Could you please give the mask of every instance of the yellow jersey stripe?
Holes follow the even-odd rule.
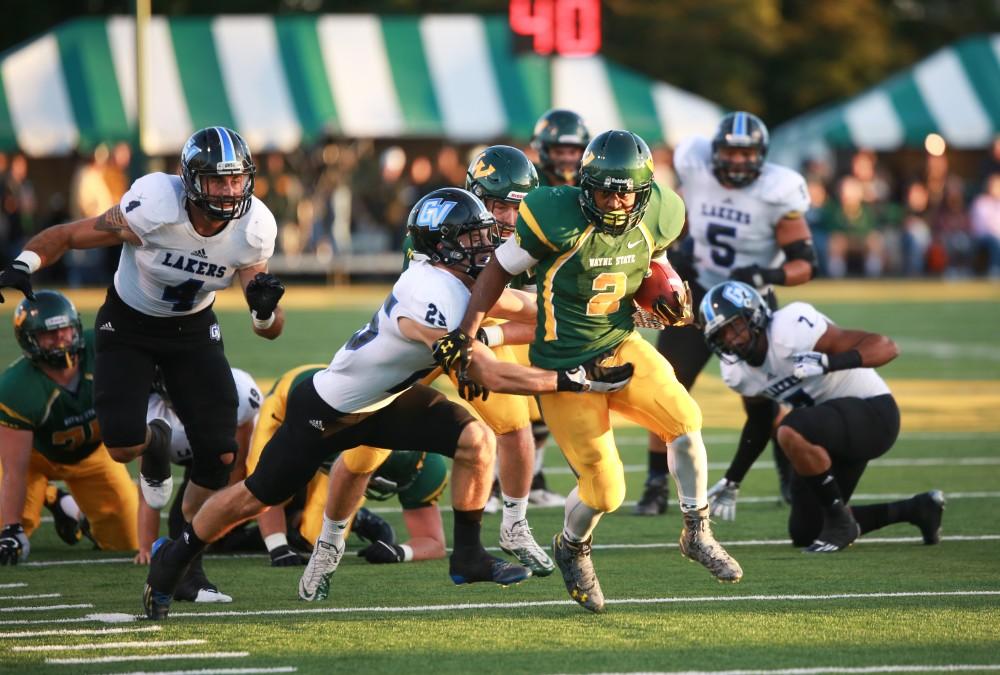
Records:
[[[574,246],[556,259],[556,260],[546,273],[543,282],[543,302],[545,310],[545,328],[544,341],[553,341],[557,339],[557,329],[554,304],[554,277],[564,264],[575,255],[594,231],[595,227],[592,223],[584,231]]]
[[[34,422],[28,419],[1,402],[0,405],[0,411],[1,411],[8,416],[25,423],[34,426]]]
[[[530,210],[525,201],[522,201],[519,210],[519,214],[532,232],[539,240],[543,244],[555,252],[559,250],[555,245],[550,242],[543,232],[533,214]]]
[[[644,222],[640,221],[639,228],[645,239],[651,255],[655,252],[655,241],[652,234]]]

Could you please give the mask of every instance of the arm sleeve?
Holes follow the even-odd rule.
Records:
[[[498,262],[507,272],[513,275],[517,275],[527,271],[536,265],[538,260],[531,255],[528,251],[521,247],[516,237],[510,237],[499,247],[494,252]]]
[[[746,474],[765,448],[771,436],[776,404],[768,399],[743,399],[744,406],[747,416],[740,437],[736,453],[725,475],[726,479],[739,483],[743,481]]]

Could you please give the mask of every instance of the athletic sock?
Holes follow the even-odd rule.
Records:
[[[647,478],[654,478],[666,476],[669,472],[668,463],[668,454],[661,452],[655,452],[649,449],[648,454],[648,469]]]
[[[501,495],[503,504],[502,521],[502,527],[508,529],[516,523],[526,518],[528,496],[517,498],[511,497],[506,494]]]
[[[463,510],[453,509],[454,519],[454,552],[462,556],[477,555],[480,551],[485,553],[481,540],[481,525],[483,509]]]
[[[318,539],[339,549],[344,548],[345,536],[348,527],[351,522],[350,518],[343,520],[336,520],[330,519],[324,512],[322,529]]]
[[[598,511],[587,505],[580,499],[578,487],[573,487],[566,499],[563,535],[566,540],[577,543],[588,540],[604,512]]]
[[[830,471],[825,472],[814,476],[805,476],[804,478],[810,488],[818,498],[822,507],[828,511],[844,505],[844,501],[838,485],[834,477]]]
[[[901,519],[893,517],[892,510],[893,504],[876,504],[860,506],[853,506],[851,510],[861,530],[861,535],[876,530],[896,522],[901,522]]]

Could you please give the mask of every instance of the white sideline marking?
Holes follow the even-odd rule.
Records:
[[[44,594],[14,595],[0,596],[0,601],[7,600],[19,600],[40,599],[61,597],[61,593],[48,593]]]
[[[29,585],[26,583],[20,582],[18,583],[8,583],[0,584],[0,589],[4,589],[19,588],[27,587]]]
[[[119,648],[155,648],[204,644],[208,641],[204,639],[185,639],[181,640],[160,640],[107,642],[101,643],[88,643],[73,645],[44,645],[14,646],[10,647],[11,651],[20,652],[59,651],[93,650]]]
[[[912,432],[904,431],[899,434],[899,440],[932,441],[930,440],[964,441],[989,440],[1000,439],[1000,432],[972,432],[946,431]],[[621,427],[615,430],[615,438],[641,439],[645,440],[648,436],[648,432],[644,429],[637,427]],[[740,439],[738,433],[711,433],[702,435],[705,444],[736,442]]]
[[[92,608],[94,605],[87,603],[81,604],[68,604],[56,605],[34,606],[5,607],[0,608],[0,612],[35,611],[50,611],[67,609]]]
[[[677,548],[680,544],[669,542],[661,543],[627,544],[594,544],[592,548],[607,550],[634,549]],[[865,536],[855,541],[853,545],[864,544],[905,543],[922,543],[922,537],[918,536],[908,537],[869,537]],[[741,540],[724,542],[726,547],[739,546],[787,546],[793,548],[789,539],[763,539],[759,540]],[[942,541],[993,541],[1000,540],[1000,535],[951,535],[941,537]],[[500,550],[499,547],[487,550]]]
[[[1000,670],[1000,664],[949,664],[947,665],[888,665],[857,667],[824,667],[759,670],[699,671],[667,671],[657,675],[812,675],[825,673],[840,674],[890,673],[903,672],[960,672]],[[612,675],[608,672],[601,675]],[[613,675],[627,675],[623,673]]]
[[[211,669],[187,670],[161,671],[132,671],[115,673],[112,675],[243,675],[277,673],[288,673],[297,672],[297,668],[292,666],[283,666],[281,667],[259,668],[233,668]]]
[[[18,619],[0,620],[0,625],[26,625],[49,624],[82,623],[97,621],[98,620],[89,616],[83,617],[76,617],[57,619]]]
[[[87,629],[75,629],[53,630],[8,632],[0,632],[0,638],[27,638],[52,636],[106,635],[139,632],[157,632],[163,629],[161,625],[154,625],[142,627]]]
[[[171,654],[113,656],[89,658],[46,658],[44,663],[57,664],[85,664],[108,663],[135,661],[195,659],[208,659],[241,658],[249,656],[249,652],[243,651],[233,652],[215,652]]]
[[[298,609],[258,610],[202,612],[171,612],[170,616],[188,618],[235,616],[243,617],[252,616],[320,614],[371,613],[401,613],[491,609],[518,609],[527,607],[576,606],[574,600],[560,600],[515,602],[479,603],[410,606],[332,607]],[[851,599],[877,599],[915,597],[983,596],[1000,596],[1000,590],[977,590],[973,591],[937,591],[866,593],[850,593],[815,595],[791,594],[767,595],[719,596],[649,598],[609,599],[605,602],[611,604],[630,605],[719,602],[762,601],[817,601]]]
[[[896,468],[919,467],[948,466],[991,466],[1000,465],[1000,457],[979,456],[959,458],[938,457],[926,458],[894,458],[874,460],[868,463],[868,468],[889,467]],[[567,466],[556,466],[544,468],[546,475],[572,475],[572,470]],[[749,470],[775,470],[774,461],[762,460],[755,462]],[[645,464],[632,465],[627,463],[624,467],[624,473],[645,473],[648,468]],[[729,468],[731,462],[707,462],[708,470],[725,470]]]

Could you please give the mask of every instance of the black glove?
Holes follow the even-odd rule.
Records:
[[[5,288],[15,288],[21,291],[28,299],[33,301],[36,299],[33,292],[27,265],[20,261],[16,260],[0,271],[0,289]],[[0,294],[0,303],[4,302],[3,294]]]
[[[608,393],[615,392],[624,388],[629,382],[633,373],[633,366],[630,362],[619,366],[603,366],[598,363],[609,357],[611,353],[604,353],[572,369],[557,371],[557,391]]]
[[[489,398],[490,391],[482,385],[468,377],[467,372],[460,372],[457,378],[457,386],[458,392],[464,400],[471,401],[480,396],[484,402]]]
[[[471,362],[472,339],[458,327],[434,342],[432,349],[433,357],[436,363],[446,371],[456,370],[459,374],[465,371]]]
[[[756,264],[733,269],[730,273],[730,279],[748,284],[755,288],[760,288],[769,284],[783,284],[785,280],[785,273],[783,268],[763,268]]]
[[[267,273],[259,272],[247,285],[245,293],[248,304],[255,318],[260,321],[264,321],[270,318],[278,304],[285,291],[283,284],[276,276]]]
[[[0,534],[0,565],[16,565],[19,561],[27,558],[30,551],[30,544],[21,524],[12,524],[5,527]]]
[[[358,556],[366,559],[369,563],[376,564],[381,564],[400,563],[405,561],[405,553],[401,546],[380,541],[376,541],[358,552]]]

